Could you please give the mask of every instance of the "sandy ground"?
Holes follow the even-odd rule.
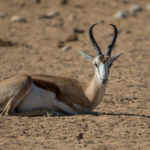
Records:
[[[94,72],[92,65],[87,61],[77,52],[77,48],[84,50],[94,56],[94,51],[89,41],[88,30],[93,23],[100,22],[99,26],[95,27],[94,34],[103,51],[105,50],[112,37],[112,29],[108,24],[112,23],[116,24],[120,32],[119,33],[115,49],[114,48],[113,55],[123,51],[125,52],[117,62],[112,66],[106,93],[102,102],[95,110],[101,114],[99,116],[83,115],[62,117],[58,116],[20,117],[0,117],[0,150],[9,149],[7,150],[20,149],[30,150],[53,149],[58,150],[62,149],[71,150],[81,149],[88,150],[150,150],[150,57],[150,11],[146,10],[146,6],[150,5],[150,1],[146,0],[134,0],[130,1],[124,0],[113,0],[109,1],[103,0],[87,0],[69,1],[67,5],[62,5],[59,0],[41,0],[41,3],[38,3],[34,0],[0,0],[0,12],[4,12],[8,15],[0,18],[0,39],[2,40],[0,48],[0,80],[1,80],[24,70],[30,73],[35,73],[50,74],[69,77],[89,82]],[[124,19],[117,19],[113,16],[119,11],[129,8],[135,4],[141,5],[143,11],[138,12],[136,16],[130,16]],[[73,34],[74,28],[82,29],[84,33],[78,34],[78,40],[71,42],[65,42],[65,45],[69,45],[73,48],[67,51],[63,51],[58,46],[58,41],[66,41],[67,37]],[[53,11],[59,12],[60,14],[50,19],[41,19],[40,16]],[[12,22],[11,18],[16,15],[22,16],[27,19],[27,22]]]

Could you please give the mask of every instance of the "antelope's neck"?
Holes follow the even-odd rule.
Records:
[[[101,101],[105,93],[106,85],[107,84],[103,84],[99,81],[98,76],[96,72],[96,70],[93,78],[86,88],[85,89],[85,94],[91,103],[91,109],[94,109]]]

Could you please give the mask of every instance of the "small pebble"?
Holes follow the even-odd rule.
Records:
[[[64,41],[58,41],[57,46],[60,48],[64,47],[65,44]]]
[[[83,133],[78,133],[80,134],[76,137],[77,139],[78,140],[84,139],[83,138]]]
[[[41,3],[41,0],[36,0],[34,1],[38,4]]]
[[[144,10],[142,9],[143,8],[138,5],[134,5],[128,9],[130,10],[129,11],[131,15],[135,16],[137,12]]]
[[[68,42],[73,41],[77,41],[78,39],[78,38],[77,34],[71,34],[73,35],[69,35],[66,40]]]
[[[121,19],[125,18],[129,16],[129,11],[127,10],[123,10],[121,11],[120,11],[113,16],[116,18]]]
[[[7,17],[8,14],[4,12],[0,12],[0,18],[4,18]]]
[[[132,33],[131,30],[126,30],[126,34],[131,34]]]
[[[84,33],[84,30],[78,29],[79,28],[74,28],[73,32],[75,33],[79,33],[80,34]]]
[[[16,46],[17,46],[17,43],[14,43],[10,41],[5,41],[1,39],[0,40],[0,46],[3,47]]]
[[[12,22],[25,22],[23,23],[27,22],[27,19],[23,17],[19,16],[13,16],[11,19]]]
[[[60,13],[56,11],[54,11],[49,13],[41,15],[40,14],[40,19],[50,19],[55,17],[59,15]]]
[[[71,49],[72,47],[69,45],[65,46],[60,50],[64,51],[67,51]]]
[[[60,0],[60,4],[65,5],[69,4],[68,3],[68,0]]]

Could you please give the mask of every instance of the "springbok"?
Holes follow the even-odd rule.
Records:
[[[5,80],[0,83],[0,109],[1,115],[11,115],[30,116],[41,115],[50,112],[57,115],[61,115],[66,114],[70,115],[83,114],[94,114],[97,112],[92,111],[101,101],[104,95],[109,74],[109,70],[114,61],[121,55],[121,53],[111,58],[111,53],[115,43],[117,36],[118,31],[116,25],[110,24],[113,28],[114,32],[113,38],[104,55],[95,40],[92,31],[93,27],[98,24],[93,24],[89,30],[89,36],[92,44],[96,52],[96,57],[94,58],[86,53],[82,51],[80,51],[82,55],[90,61],[95,67],[95,73],[91,81],[87,83],[83,83],[77,80],[68,78],[48,75],[31,75],[23,74],[17,75]]]

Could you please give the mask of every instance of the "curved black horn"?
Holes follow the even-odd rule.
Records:
[[[107,48],[106,52],[106,56],[111,56],[111,53],[117,38],[118,31],[116,26],[114,24],[110,24],[114,29],[114,33],[113,38],[111,42]]]
[[[101,49],[100,49],[93,36],[92,30],[95,25],[96,25],[98,24],[94,24],[90,27],[89,32],[89,36],[92,44],[96,52],[96,56],[102,55]]]

